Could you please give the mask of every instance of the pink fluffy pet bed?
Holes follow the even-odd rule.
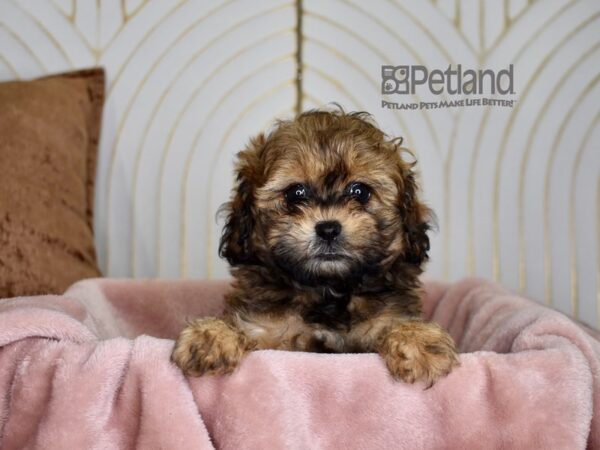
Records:
[[[333,355],[268,351],[252,352],[232,376],[187,378],[169,361],[173,340],[189,317],[220,314],[226,282],[136,281],[101,279],[78,282],[62,296],[26,297],[0,301],[0,448],[5,449],[118,449],[122,448],[165,449],[464,449],[475,448],[562,449],[600,448],[600,346],[598,333],[576,323],[561,314],[482,281],[468,280],[456,284],[426,283],[425,316],[449,329],[461,351],[461,366],[429,389],[393,381],[376,354],[349,354]]]

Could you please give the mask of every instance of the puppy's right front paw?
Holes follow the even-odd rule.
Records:
[[[215,318],[205,318],[195,320],[181,332],[176,342],[170,359],[176,363],[186,375],[197,376],[205,374],[227,374],[233,372],[244,355],[249,349],[249,343],[245,335],[223,321]]]

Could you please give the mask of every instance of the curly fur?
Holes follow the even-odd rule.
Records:
[[[247,148],[238,154],[236,182],[231,200],[225,207],[227,217],[218,252],[232,265],[233,289],[226,299],[227,305],[224,322],[245,337],[238,342],[248,342],[245,350],[265,348],[318,351],[377,351],[383,355],[393,375],[406,381],[425,380],[431,383],[448,372],[457,361],[454,345],[447,334],[434,325],[419,321],[421,287],[419,276],[428,257],[432,211],[421,202],[413,163],[405,162],[401,139],[390,139],[373,122],[367,112],[317,111],[305,112],[291,121],[280,121],[268,135],[262,134],[251,140]],[[203,372],[201,345],[178,341],[175,361],[190,373]],[[316,224],[336,222],[342,231],[335,239],[324,241],[315,234]],[[370,197],[363,202],[349,194],[349,186],[358,182],[369,189]],[[288,201],[286,191],[299,184],[306,190],[306,199],[297,203]],[[208,372],[225,373],[232,369],[226,365]],[[239,360],[222,355],[221,361]],[[188,331],[186,336],[200,335]]]

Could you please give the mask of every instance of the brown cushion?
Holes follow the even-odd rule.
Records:
[[[12,296],[52,293],[61,293],[73,282],[80,279],[101,276],[96,261],[93,237],[93,201],[96,158],[104,94],[104,70],[97,68],[32,80],[0,83],[0,298]]]

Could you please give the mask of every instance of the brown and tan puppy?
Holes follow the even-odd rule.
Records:
[[[295,120],[279,122],[269,136],[259,135],[238,156],[236,184],[231,202],[226,205],[228,216],[220,244],[220,254],[232,265],[233,289],[227,296],[224,318],[198,318],[181,332],[171,358],[188,375],[231,373],[248,351],[255,349],[273,349],[327,352],[379,352],[394,378],[410,382],[421,380],[430,385],[458,364],[456,349],[450,336],[438,325],[421,321],[421,285],[419,279],[428,256],[431,211],[419,201],[413,165],[403,160],[399,139],[390,139],[372,123],[368,114],[321,111],[311,111],[299,115]]]

